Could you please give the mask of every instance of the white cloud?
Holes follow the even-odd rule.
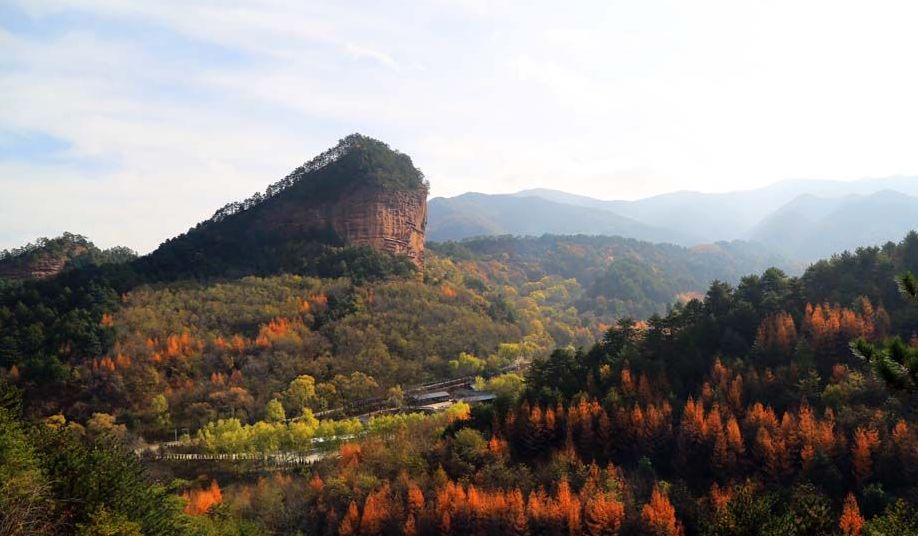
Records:
[[[726,190],[797,177],[848,179],[918,171],[912,146],[918,117],[918,73],[910,67],[918,36],[910,28],[918,9],[909,2],[691,2],[594,3],[562,10],[553,2],[494,3],[471,0],[424,3],[240,2],[124,2],[113,0],[33,0],[16,3],[40,34],[1,22],[0,131],[46,133],[71,145],[51,160],[15,159],[0,163],[0,247],[14,246],[51,228],[85,233],[104,245],[122,243],[145,250],[205,217],[225,202],[248,196],[353,130],[375,136],[410,154],[431,180],[434,195],[453,195],[469,190],[501,192],[540,185],[608,198],[634,197],[675,189]]]
[[[362,46],[352,43],[345,43],[345,51],[356,59],[362,59],[367,58],[375,61],[387,67],[398,70],[399,66],[398,62],[388,54],[371,48]]]

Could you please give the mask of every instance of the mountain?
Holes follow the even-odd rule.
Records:
[[[296,169],[283,179],[245,201],[226,205],[211,218],[184,234],[166,242],[144,260],[145,270],[167,277],[171,275],[243,275],[251,273],[315,272],[325,265],[362,261],[342,254],[341,247],[362,247],[408,259],[417,267],[422,267],[427,209],[427,182],[408,156],[392,149],[382,142],[359,134],[353,134],[341,140],[339,144]]]
[[[897,239],[916,226],[911,200],[918,195],[918,177],[890,177],[857,181],[789,180],[758,189],[719,193],[680,191],[632,201],[598,199],[551,189],[530,189],[511,194],[465,194],[451,198],[436,198],[430,201],[430,238],[434,240],[455,240],[480,236],[507,234],[528,235],[580,233],[602,235],[612,235],[685,245],[738,240],[752,240],[799,261],[809,261],[841,251]],[[841,217],[847,211],[857,212],[857,216]]]
[[[100,412],[131,420],[132,429],[151,438],[169,436],[175,426],[197,430],[217,418],[260,418],[267,403],[279,396],[288,412],[302,412],[303,400],[280,396],[296,378],[306,374],[315,382],[315,394],[307,402],[315,412],[374,396],[385,396],[389,388],[443,380],[463,374],[494,373],[520,359],[547,355],[556,347],[589,345],[620,317],[644,318],[703,292],[712,278],[738,284],[743,273],[762,270],[780,261],[740,242],[691,248],[612,237],[579,236],[505,237],[428,244],[423,275],[411,273],[376,279],[269,274],[236,278],[189,278],[177,281],[153,280],[139,270],[143,263],[125,263],[101,268],[70,270],[48,279],[0,289],[0,378],[7,374],[28,391],[27,401],[39,412],[85,421]],[[149,401],[162,397],[155,409]]]
[[[803,523],[800,533],[832,534],[842,518],[859,528],[858,499],[865,509],[865,533],[913,534],[887,522],[908,516],[915,490],[917,421],[906,403],[891,396],[847,345],[859,335],[876,342],[891,334],[910,338],[918,329],[918,308],[900,297],[893,274],[918,269],[918,232],[895,244],[835,255],[794,278],[769,265],[789,266],[765,247],[739,240],[686,247],[608,236],[495,237],[430,243],[423,249],[426,184],[409,159],[372,140],[356,137],[247,202],[234,204],[146,258],[64,269],[53,276],[0,286],[0,436],[13,456],[0,456],[0,470],[17,476],[15,493],[0,493],[0,505],[17,504],[23,489],[66,529],[43,532],[110,534],[201,534],[380,533],[457,534],[500,531],[516,534],[651,533],[782,534]],[[871,221],[895,210],[897,226],[912,220],[910,195],[883,192],[828,199],[815,195],[793,197],[762,226],[762,238],[827,233],[868,240]],[[563,226],[581,214],[622,232],[667,232],[603,209],[525,196],[510,198],[476,214],[497,230],[526,218]],[[463,400],[440,414],[418,413],[418,394],[443,391]],[[4,258],[58,250],[43,242]],[[401,260],[407,271],[380,271],[380,259]],[[73,237],[59,250],[84,258]],[[159,483],[148,485],[141,463]],[[26,502],[23,518],[40,512]],[[824,228],[852,218],[851,227]],[[357,277],[373,269],[386,277]]]
[[[525,190],[514,195],[521,197],[536,196],[547,200],[594,209],[603,209],[639,222],[666,228],[675,228],[705,241],[733,240],[743,238],[767,216],[802,195],[812,195],[825,198],[837,198],[852,195],[868,195],[888,190],[918,197],[918,177],[890,177],[856,181],[786,180],[761,188],[721,193],[707,193],[687,191],[674,192],[632,201],[606,201],[554,190],[541,189]]]
[[[498,527],[492,532],[516,534],[755,534],[759,535],[918,534],[918,521],[915,517],[916,425],[914,383],[890,390],[849,347],[850,340],[880,341],[890,333],[910,337],[914,332],[915,305],[898,298],[892,272],[916,265],[916,234],[899,246],[891,245],[879,256],[873,247],[821,263],[818,270],[796,280],[772,270],[744,278],[736,288],[714,282],[702,298],[644,322],[620,321],[592,346],[559,348],[546,358],[533,359],[523,378],[506,375],[478,383],[502,393],[500,401],[473,410],[471,418],[443,434],[406,433],[388,441],[372,438],[360,444],[374,456],[372,465],[356,455],[349,465],[337,461],[313,481],[320,497],[307,520],[322,528],[330,504],[351,512],[341,525],[350,533],[352,522],[382,519],[392,527],[418,527],[418,534],[470,534],[480,527]],[[319,484],[350,479],[358,463],[381,484],[367,494],[362,518],[356,503]],[[404,499],[384,478],[404,470],[406,458],[416,463],[400,485],[414,491],[415,499]],[[850,293],[831,294],[841,300],[830,302],[821,290],[845,281],[854,283]],[[915,359],[915,349],[898,339],[891,347],[904,359]],[[555,297],[539,290],[532,299],[550,300]]]
[[[65,270],[84,266],[126,262],[135,258],[137,254],[127,248],[117,247],[102,251],[84,236],[65,232],[62,236],[54,238],[41,238],[20,248],[0,252],[0,280],[17,281],[32,279],[41,279],[51,277]]]
[[[605,206],[616,213],[642,221],[653,221],[662,226],[674,226],[681,222],[684,230],[700,236],[709,241],[741,239],[764,218],[799,196],[808,194],[823,197],[839,197],[849,195],[864,195],[886,190],[893,190],[912,195],[918,195],[918,178],[895,177],[848,182],[812,180],[794,180],[782,181],[766,187],[750,190],[722,193],[675,192],[636,201],[611,201]]]
[[[748,238],[794,258],[812,260],[846,250],[853,250],[860,246],[879,244],[898,239],[918,225],[918,198],[889,190],[884,190],[877,193],[830,198],[807,195],[798,197],[766,217],[747,234]]]
[[[816,187],[819,181],[786,181],[769,187],[760,189],[722,193],[707,193],[687,191],[673,192],[633,201],[615,200],[608,201],[551,190],[527,190],[514,195],[525,197],[532,195],[558,202],[591,209],[608,211],[645,224],[652,224],[665,228],[676,228],[695,237],[698,242],[739,239],[744,231],[754,225],[769,213],[806,191],[810,187]]]
[[[517,197],[536,197],[558,203],[598,209],[609,210],[609,201],[602,200],[590,197],[557,190],[541,188],[534,188],[520,191],[509,195]]]
[[[543,235],[539,237],[499,236],[429,244],[430,251],[455,261],[474,264],[465,268],[469,273],[483,276],[487,281],[518,289],[525,296],[535,285],[554,280],[566,281],[571,286],[565,292],[573,298],[573,304],[580,313],[589,313],[607,322],[625,316],[640,318],[663,312],[674,303],[699,295],[714,279],[736,285],[745,274],[760,272],[771,267],[779,267],[793,274],[801,273],[803,267],[745,242],[724,242],[689,248],[670,244],[657,244],[614,236],[567,236]]]
[[[429,201],[430,212],[428,228],[428,238],[433,241],[454,240],[477,236],[498,235],[587,234],[595,235],[620,236],[656,242],[666,242],[687,245],[699,242],[697,238],[674,229],[668,229],[640,222],[603,209],[596,209],[553,201],[536,196],[494,195],[469,193],[451,198],[434,198]]]

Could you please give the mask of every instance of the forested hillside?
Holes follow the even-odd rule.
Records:
[[[96,411],[114,414],[146,434],[166,434],[172,426],[196,429],[212,419],[233,415],[252,418],[263,416],[265,405],[298,376],[309,375],[323,394],[310,403],[316,412],[369,396],[383,396],[389,388],[497,369],[550,351],[556,347],[589,345],[604,328],[623,316],[645,317],[703,290],[707,280],[736,280],[743,272],[768,265],[768,260],[733,243],[692,250],[615,238],[573,237],[507,238],[434,245],[422,277],[410,267],[397,269],[399,260],[365,249],[344,248],[338,253],[359,260],[321,275],[280,275],[229,280],[197,280],[165,285],[144,271],[145,261],[87,269],[10,289],[4,296],[1,365],[20,380],[43,414],[61,411],[70,418],[87,419]]]
[[[339,461],[318,466],[309,478],[308,512],[299,523],[316,531],[369,534],[385,533],[454,534],[502,532],[514,534],[916,534],[918,530],[913,469],[918,461],[918,438],[914,393],[885,384],[848,348],[851,340],[880,341],[892,335],[915,341],[914,304],[896,294],[892,271],[915,267],[918,235],[911,234],[901,245],[861,251],[823,262],[797,280],[773,270],[743,279],[737,286],[714,282],[703,297],[643,322],[620,321],[589,349],[560,349],[532,363],[523,391],[474,410],[469,420],[457,423],[438,441],[404,435],[363,441]]]
[[[0,0],[0,536],[918,536],[918,183],[914,143],[918,2],[604,2],[362,1]]]
[[[77,497],[88,506],[65,514],[74,526],[201,533],[467,534],[480,532],[610,534],[909,534],[918,530],[910,468],[918,461],[913,394],[889,389],[847,346],[855,337],[877,343],[894,334],[910,341],[918,330],[917,307],[899,294],[894,275],[918,267],[918,235],[910,234],[901,244],[865,249],[818,263],[797,279],[774,269],[741,278],[737,286],[715,281],[702,296],[639,322],[623,318],[611,326],[591,325],[597,317],[577,311],[576,283],[596,248],[585,248],[584,238],[504,239],[436,246],[423,278],[392,277],[356,285],[350,280],[287,275],[229,281],[139,285],[122,297],[112,296],[96,322],[110,347],[89,360],[63,356],[57,380],[36,380],[32,369],[6,368],[5,381],[24,388],[32,416],[53,416],[35,429],[4,413],[15,454],[27,461],[12,473],[31,495],[28,504],[46,513]],[[340,448],[340,455],[309,468],[250,479],[241,473],[200,474],[197,482],[174,483],[184,500],[174,505],[114,445],[141,435],[153,441],[176,429],[188,428],[204,452],[272,452],[308,444],[314,437],[365,434]],[[430,418],[418,417],[318,422],[313,414],[368,394],[399,397],[390,387],[427,378],[494,372],[514,361],[533,362],[523,377],[505,373],[481,384],[499,395],[494,403]],[[133,482],[117,491],[157,507],[134,510],[97,494],[98,488],[46,488],[43,480],[71,471],[100,472],[104,463],[113,478]],[[43,516],[33,520],[35,533],[64,527]],[[62,454],[96,451],[91,461]]]
[[[703,292],[711,280],[719,280],[735,283],[744,275],[777,266],[793,273],[801,269],[796,265],[744,242],[723,242],[687,248],[668,244],[657,244],[619,237],[546,235],[539,238],[504,236],[431,244],[430,249],[461,263],[467,271],[485,276],[488,280],[519,287],[541,280],[569,280],[572,285],[572,302],[580,313],[594,316],[606,322],[625,316],[640,318],[665,311],[668,306]]]
[[[65,233],[59,237],[39,239],[33,243],[11,250],[0,251],[0,286],[9,285],[15,281],[51,277],[65,270],[89,266],[127,262],[136,258],[136,253],[126,247],[116,247],[105,250],[98,248],[84,236]]]
[[[918,233],[900,243],[846,253],[815,264],[798,278],[775,269],[740,277],[747,267],[769,262],[738,243],[691,249],[600,237],[495,238],[430,246],[424,272],[393,270],[399,259],[365,248],[342,247],[338,251],[356,260],[329,272],[160,281],[136,261],[78,268],[46,280],[16,283],[2,291],[0,354],[3,382],[24,392],[26,423],[9,413],[10,430],[20,430],[15,450],[36,457],[24,474],[39,490],[61,470],[82,471],[77,459],[53,466],[61,450],[89,449],[105,459],[128,460],[118,445],[171,440],[179,429],[203,452],[267,453],[307,446],[316,438],[354,437],[338,458],[252,483],[240,474],[197,474],[201,481],[173,483],[185,499],[183,514],[129,461],[118,461],[135,484],[122,492],[163,506],[142,516],[97,496],[92,511],[70,512],[73,527],[98,520],[107,527],[169,526],[169,530],[361,533],[464,533],[486,531],[603,533],[816,534],[839,532],[839,517],[870,527],[913,527],[911,477],[895,469],[910,466],[915,451],[913,401],[887,389],[847,346],[857,336],[875,344],[894,334],[909,342],[918,331],[918,307],[901,297],[894,275],[918,268]],[[481,387],[497,394],[495,402],[439,416],[391,417],[381,420],[317,420],[313,415],[371,397],[400,401],[417,382],[481,374]],[[50,489],[32,497],[49,507],[99,489]],[[526,373],[503,373],[506,366],[522,364]],[[45,437],[49,425],[61,435]]]

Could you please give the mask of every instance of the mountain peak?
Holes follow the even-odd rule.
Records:
[[[359,133],[351,133],[336,144],[295,169],[282,179],[268,186],[264,193],[258,192],[242,202],[229,203],[216,212],[210,221],[217,222],[240,212],[249,210],[283,193],[296,192],[297,197],[329,201],[335,199],[346,191],[361,187],[385,191],[423,191],[425,196],[430,187],[422,172],[414,166],[409,156],[391,148],[386,143]]]
[[[373,138],[355,133],[340,140],[337,144],[295,169],[284,178],[246,200],[228,204],[188,233],[167,242],[151,255],[149,262],[165,274],[216,274],[273,273],[284,270],[314,272],[330,248],[349,246],[367,246],[377,251],[405,256],[419,268],[423,266],[424,233],[426,225],[428,184],[421,171],[414,166],[410,157]]]
[[[124,247],[118,247],[102,250],[95,246],[89,239],[82,235],[65,232],[60,236],[53,238],[41,238],[17,249],[0,251],[0,280],[17,280],[40,279],[51,277],[67,269],[83,266],[125,262],[136,257],[136,253]]]

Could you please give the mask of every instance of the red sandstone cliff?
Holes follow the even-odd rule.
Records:
[[[65,233],[62,237],[51,239],[43,238],[18,250],[0,255],[0,279],[17,280],[40,279],[52,277],[64,270],[74,259],[89,253],[95,247],[82,236]]]
[[[214,216],[183,235],[168,241],[146,259],[152,270],[162,273],[181,272],[191,269],[197,273],[240,273],[300,269],[331,254],[326,246],[356,245],[407,257],[419,268],[423,268],[429,184],[407,155],[392,149],[383,142],[354,133],[343,139],[335,146],[295,169],[284,178],[244,201],[231,203],[217,211]]]
[[[423,268],[423,258],[427,212],[426,190],[414,192],[381,192],[363,191],[342,199],[331,208],[330,223],[337,233],[350,243],[369,246],[375,249],[408,256],[419,268]]]
[[[335,202],[308,203],[297,200],[278,200],[264,215],[259,227],[268,232],[294,236],[313,229],[331,228],[349,244],[369,246],[378,250],[408,256],[419,268],[423,268],[423,257],[427,216],[427,188],[413,191],[387,191],[371,187],[362,187],[343,194]]]
[[[67,265],[71,259],[67,257],[53,257],[49,255],[45,255],[31,260],[28,265],[0,265],[0,279],[22,280],[33,279],[42,279],[54,276],[61,272]],[[77,252],[78,255],[83,252]]]

